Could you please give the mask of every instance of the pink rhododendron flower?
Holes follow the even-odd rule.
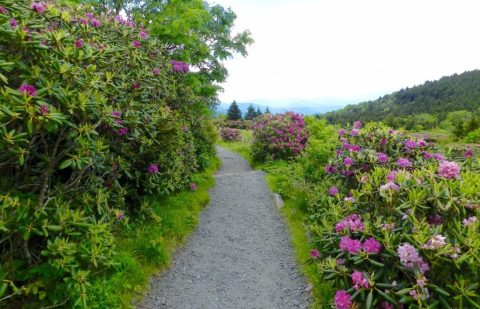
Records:
[[[47,7],[45,3],[41,2],[33,2],[31,5],[31,9],[36,12],[39,13],[43,13]]]
[[[423,148],[427,146],[427,142],[424,140],[422,139],[418,141],[418,146],[421,146],[419,147]]]
[[[355,199],[353,197],[349,196],[350,197],[345,197],[344,201],[347,202],[351,202],[351,203],[355,202]]]
[[[338,134],[342,136],[345,135],[345,130],[343,129],[339,129],[338,132]]]
[[[349,157],[347,157],[343,160],[345,161],[343,162],[346,167],[347,165],[347,167],[352,165],[353,164],[353,160]]]
[[[425,158],[426,159],[428,160],[433,158],[433,154],[426,152],[423,153]]]
[[[385,145],[387,143],[387,139],[386,138],[382,138],[380,142],[381,145]]]
[[[85,25],[89,24],[88,23],[87,19],[83,18],[80,18],[79,21],[81,24]]]
[[[363,244],[363,248],[366,253],[372,254],[376,254],[380,253],[382,246],[375,238],[371,237],[367,239],[366,239]]]
[[[350,148],[351,151],[355,152],[359,152],[361,149],[362,148],[358,145],[351,145]]]
[[[36,96],[37,90],[36,92],[36,88],[32,85],[31,85],[24,83],[18,89],[19,92],[23,94],[27,94],[27,96]]]
[[[136,28],[136,23],[132,21],[127,21],[126,24],[126,26],[132,28]]]
[[[330,165],[326,165],[325,168],[325,172],[328,174],[332,174],[336,172],[336,168],[334,166]]]
[[[345,260],[341,258],[337,259],[336,260],[336,264],[339,265],[344,265],[345,264]]]
[[[440,153],[435,153],[437,154],[433,154],[433,158],[438,161],[440,161],[440,162],[445,160],[445,159],[444,155]]]
[[[132,42],[132,46],[136,48],[140,48],[141,46],[141,42],[137,40],[135,40]]]
[[[117,111],[112,111],[111,115],[114,117],[119,118],[121,116],[121,112]]]
[[[353,129],[350,131],[350,135],[353,136],[358,136],[359,134],[359,129]]]
[[[428,265],[419,254],[415,247],[407,243],[399,246],[397,250],[401,263],[408,269],[411,270],[417,266],[421,273],[428,271],[429,267]]]
[[[403,168],[407,167],[411,167],[412,166],[412,162],[409,160],[405,158],[399,158],[397,161],[397,163],[398,167]]]
[[[87,13],[85,14],[88,19],[94,19],[94,14],[92,13]]]
[[[381,305],[381,309],[394,309],[394,306],[392,305],[387,302],[382,302]]]
[[[9,22],[11,29],[13,29],[18,26],[18,22],[13,18],[12,17],[9,21]]]
[[[424,278],[418,278],[417,281],[416,280],[418,286],[423,288],[425,285],[427,280]]]
[[[343,236],[340,241],[339,246],[341,250],[346,251],[351,254],[357,254],[362,248],[362,243],[358,240],[351,239],[349,236]]]
[[[313,249],[310,251],[310,255],[312,259],[317,259],[319,256],[319,251],[315,249]]]
[[[389,159],[389,157],[384,153],[379,152],[378,154],[377,152],[377,161],[380,163],[387,163]]]
[[[353,125],[354,130],[355,129],[359,129],[362,128],[362,123],[359,121],[355,121]]]
[[[472,225],[479,220],[478,219],[478,218],[474,216],[472,216],[468,218],[462,220],[463,225],[468,226]]]
[[[350,309],[352,305],[351,299],[351,295],[349,294],[344,290],[340,290],[338,291],[337,291],[334,297],[334,301],[336,309]]]
[[[78,48],[82,48],[84,44],[83,40],[81,39],[77,39],[75,42],[75,47]]]
[[[354,285],[354,289],[358,291],[361,288],[368,288],[369,286],[368,282],[361,272],[357,271],[356,271],[351,274],[351,278]]]
[[[90,20],[90,22],[93,27],[99,27],[103,24],[100,21],[94,18]]]
[[[190,184],[190,189],[191,191],[195,191],[197,188],[197,184],[193,182],[193,183]]]
[[[333,187],[330,187],[328,191],[329,193],[329,195],[334,196],[339,193],[339,191],[337,187],[335,186],[331,186]]]
[[[408,149],[413,149],[417,147],[418,146],[416,142],[410,139],[406,141],[405,146]]]
[[[470,148],[466,150],[464,154],[465,159],[466,158],[470,158],[473,157],[473,153],[472,148],[471,150]]]
[[[361,218],[358,214],[352,214],[347,217],[338,223],[336,224],[335,229],[337,233],[343,231],[347,229],[353,232],[356,231],[363,231],[364,229],[364,225]]]
[[[363,175],[362,177],[361,175],[360,181],[361,183],[366,184],[368,181],[368,177],[367,175]]]
[[[152,174],[157,174],[159,171],[158,165],[154,163],[151,163],[148,167],[148,172]]]
[[[460,175],[460,167],[454,162],[446,161],[442,161],[439,165],[438,171],[439,175],[448,179],[454,179],[459,177]]]
[[[148,37],[148,33],[144,31],[141,31],[139,34],[140,38],[143,39],[147,39]]]
[[[140,87],[140,83],[136,82],[134,83],[132,83],[132,87],[134,90],[138,90]]]
[[[156,77],[159,73],[159,68],[154,68],[153,71],[153,73]]]
[[[4,15],[8,14],[8,11],[5,7],[1,6],[0,7],[0,13],[4,14]]]
[[[128,127],[123,127],[125,128],[120,128],[117,132],[117,133],[119,136],[123,136],[127,134],[128,134],[129,130]]]
[[[393,191],[397,191],[401,188],[398,185],[393,182],[387,182],[387,183],[383,185],[378,189],[381,191],[386,191],[388,190]]]
[[[180,61],[174,60],[171,61],[172,69],[176,72],[185,73],[189,72],[189,65],[186,63]]]
[[[49,109],[47,105],[44,104],[39,107],[39,112],[43,115],[45,115],[49,113]]]
[[[126,21],[125,20],[122,16],[118,15],[117,14],[114,18],[115,21],[120,24],[125,24]]]

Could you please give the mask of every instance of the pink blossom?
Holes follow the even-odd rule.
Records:
[[[363,248],[366,253],[376,254],[380,253],[382,246],[375,238],[371,237],[367,239],[366,239],[363,244]]]
[[[351,145],[350,148],[351,151],[355,152],[359,152],[361,149],[362,148],[358,145]]]
[[[112,111],[111,115],[116,118],[119,118],[121,116],[121,112],[117,111]]]
[[[18,90],[21,94],[25,94],[28,96],[36,96],[37,90],[36,92],[36,88],[32,85],[31,85],[24,83],[18,89]]]
[[[152,174],[157,174],[159,171],[158,165],[154,163],[151,163],[148,168],[148,172]]]
[[[339,129],[338,132],[338,134],[342,136],[345,135],[345,130],[343,129]]]
[[[31,9],[36,12],[39,13],[43,13],[47,7],[45,3],[41,2],[33,2],[31,5]]]
[[[398,167],[403,168],[407,167],[411,167],[412,166],[412,162],[409,160],[405,158],[399,158],[397,161],[397,163]]]
[[[331,186],[328,191],[329,193],[329,195],[334,196],[338,194],[339,192],[338,188],[335,186]]]
[[[354,285],[354,289],[358,291],[361,288],[367,288],[369,287],[369,283],[368,282],[361,272],[357,271],[356,271],[351,274],[351,278]]]
[[[472,216],[462,220],[463,225],[468,226],[472,225],[479,220],[478,219],[476,216]]]
[[[344,201],[347,202],[349,202],[354,203],[355,201],[355,199],[354,198],[350,196],[351,197],[345,197]]]
[[[417,281],[416,280],[418,286],[423,288],[425,285],[427,280],[424,278],[418,278]]]
[[[117,23],[121,24],[125,24],[125,20],[122,16],[118,15],[117,14],[114,18]]]
[[[400,260],[407,269],[412,270],[416,266],[420,271],[422,273],[426,272],[429,268],[428,264],[427,264],[419,254],[417,250],[411,245],[407,243],[399,246],[397,250]]]
[[[195,191],[197,188],[197,184],[194,182],[193,181],[190,185],[190,189],[191,191]]]
[[[413,149],[417,147],[419,145],[416,142],[410,139],[406,141],[405,146],[408,149]]]
[[[123,127],[125,128],[120,128],[117,132],[118,135],[121,136],[128,134],[129,130],[128,127]]]
[[[94,19],[94,14],[92,13],[87,13],[85,14],[88,19]]]
[[[335,229],[337,233],[338,233],[345,230],[346,229],[353,232],[358,231],[363,231],[364,229],[364,225],[361,218],[358,214],[352,214],[336,224]]]
[[[156,77],[159,73],[159,68],[153,68],[153,73]]]
[[[366,184],[368,181],[368,177],[367,175],[363,175],[362,177],[361,175],[360,181],[361,183]]]
[[[99,27],[103,24],[100,21],[94,18],[90,20],[90,22],[93,27]]]
[[[80,18],[79,21],[81,24],[85,25],[89,24],[88,23],[87,19],[83,18]]]
[[[43,104],[39,107],[39,112],[43,115],[45,115],[49,113],[49,109],[47,105]]]
[[[5,7],[1,6],[0,7],[0,13],[4,14],[5,15],[9,14],[8,13],[8,11]]]
[[[437,154],[433,154],[433,158],[438,161],[440,162],[445,160],[445,159],[444,155],[440,153],[435,153]]]
[[[387,139],[386,138],[382,138],[380,142],[381,145],[385,145],[387,143]]]
[[[138,90],[140,87],[140,83],[136,82],[134,82],[133,84],[132,82],[132,87],[134,90]]]
[[[137,40],[135,40],[132,42],[132,46],[136,48],[140,48],[141,46],[141,42]]]
[[[345,260],[341,258],[337,259],[336,260],[336,264],[339,265],[344,265],[345,264]]]
[[[339,246],[340,250],[346,251],[351,254],[357,254],[362,248],[362,243],[358,240],[351,239],[349,236],[343,236],[340,241]]]
[[[140,38],[143,39],[147,39],[148,37],[148,33],[144,31],[141,31],[139,34]]]
[[[9,22],[11,29],[13,29],[18,26],[18,22],[13,18],[12,17],[9,21]]]
[[[353,125],[354,130],[355,129],[359,129],[362,128],[362,122],[358,121],[355,121]]]
[[[175,72],[184,73],[190,72],[189,71],[189,65],[186,63],[180,61],[174,60],[171,61],[172,68]]]
[[[313,249],[310,251],[310,255],[312,259],[318,259],[319,255],[319,251],[315,249]]]
[[[381,305],[381,309],[394,309],[394,306],[392,305],[387,302],[382,302]]]
[[[344,290],[340,290],[338,291],[337,291],[334,297],[334,301],[336,309],[350,309],[352,305],[351,299],[351,295],[349,294]]]
[[[326,165],[325,168],[325,172],[328,174],[332,174],[336,172],[336,168],[334,166],[330,165]]]
[[[77,39],[75,42],[75,47],[78,48],[82,48],[84,44],[83,40],[81,39]]]
[[[411,297],[415,300],[418,300],[418,295],[416,290],[411,290],[409,293]]]
[[[472,148],[471,150],[470,148],[466,150],[464,154],[465,159],[466,158],[470,158],[473,157],[473,153]]]
[[[422,248],[432,250],[440,249],[446,245],[445,238],[444,236],[440,235],[435,235],[435,236],[429,239],[426,244],[423,245]]]
[[[379,152],[378,154],[377,152],[377,161],[380,163],[387,163],[389,159],[389,157],[384,153]]]
[[[398,185],[393,182],[387,182],[387,183],[383,185],[378,189],[381,191],[388,191],[386,190],[393,191],[397,191],[401,188]]]
[[[423,148],[427,146],[427,142],[424,140],[422,139],[418,141],[418,146],[422,147]]]
[[[439,175],[445,178],[450,179],[458,178],[460,175],[460,167],[454,162],[446,161],[442,161],[439,165],[438,171]]]
[[[433,154],[426,152],[423,153],[425,158],[426,159],[428,160],[433,158]]]
[[[347,157],[343,160],[345,161],[343,162],[346,167],[347,165],[347,167],[352,165],[353,164],[353,160],[349,157]]]
[[[353,129],[350,131],[350,135],[353,136],[358,136],[359,134],[359,129]]]

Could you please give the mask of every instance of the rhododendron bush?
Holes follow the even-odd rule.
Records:
[[[220,134],[223,141],[231,142],[232,141],[236,141],[240,140],[241,136],[240,137],[240,132],[238,129],[230,128],[223,128],[220,130]]]
[[[0,269],[0,308],[8,301],[14,308],[17,300],[68,306],[88,306],[89,281],[92,276],[104,273],[113,267],[114,246],[112,231],[146,208],[142,197],[149,193],[165,194],[181,189],[191,188],[191,175],[204,166],[214,151],[215,132],[208,121],[212,97],[199,94],[191,83],[193,74],[186,62],[171,58],[161,42],[149,35],[148,30],[119,16],[103,16],[80,8],[59,7],[53,2],[34,2],[23,0],[0,0]]]
[[[377,125],[370,125],[365,128],[357,121],[351,128],[339,130],[340,147],[336,151],[336,157],[325,168],[329,185],[323,194],[312,194],[310,200],[313,222],[310,228],[315,236],[315,248],[311,257],[318,262],[320,274],[324,280],[332,280],[337,289],[333,301],[338,308],[480,308],[480,240],[478,216],[480,201],[478,164],[469,152],[461,162],[454,162],[446,158],[435,146],[420,139],[411,138],[400,132]]]
[[[268,114],[258,118],[254,123],[253,128],[253,138],[252,153],[255,160],[260,161],[264,161],[270,159],[291,159],[301,154],[305,147],[308,139],[308,134],[303,116],[292,112],[274,115]]]

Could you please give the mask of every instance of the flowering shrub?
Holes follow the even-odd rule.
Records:
[[[240,140],[241,136],[240,135],[240,131],[236,129],[230,128],[222,128],[220,132],[220,133],[222,140],[227,142],[236,141]]]
[[[262,161],[269,159],[289,159],[301,154],[305,147],[308,139],[308,135],[303,115],[292,112],[274,115],[268,114],[258,118],[253,125],[253,134],[254,138],[252,148],[252,153],[255,160]]]
[[[333,300],[336,308],[351,308],[355,305],[362,308],[436,308],[472,308],[480,306],[480,264],[477,257],[480,253],[480,225],[478,221],[480,194],[478,188],[480,177],[477,166],[469,152],[461,162],[448,161],[432,144],[377,125],[372,125],[362,128],[360,123],[356,123],[352,129],[339,131],[341,146],[336,152],[336,157],[324,168],[328,175],[327,179],[333,186],[319,198],[312,197],[311,203],[314,221],[310,227],[314,234],[320,272],[324,279],[333,281],[337,291]]]
[[[197,95],[192,87],[188,65],[172,59],[157,39],[148,36],[148,31],[119,16],[102,16],[77,8],[58,7],[52,2],[34,2],[23,0],[0,0],[0,277],[0,307],[17,304],[18,299],[35,307],[50,305],[70,307],[78,306],[89,307],[89,281],[96,275],[103,274],[116,265],[112,259],[115,255],[112,232],[142,210],[142,196],[149,193],[163,194],[186,188],[191,182],[191,175],[203,165],[200,161],[213,154],[215,132],[207,121],[209,98]]]

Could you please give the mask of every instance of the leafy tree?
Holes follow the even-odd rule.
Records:
[[[466,123],[465,127],[465,131],[466,133],[474,131],[478,128],[480,127],[480,123],[479,122],[475,116],[472,116],[468,122]]]
[[[242,119],[242,113],[236,102],[237,101],[233,101],[229,107],[227,112],[227,116],[229,120],[238,120]]]
[[[463,137],[465,134],[464,126],[464,122],[462,121],[460,121],[455,124],[455,126],[453,132],[456,137],[459,138]]]
[[[254,108],[252,104],[250,104],[244,117],[246,120],[250,120],[256,117],[257,116]]]

